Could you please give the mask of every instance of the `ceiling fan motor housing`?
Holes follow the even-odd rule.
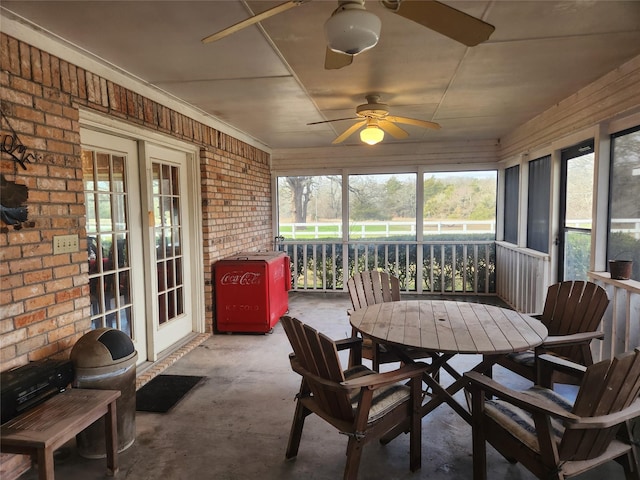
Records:
[[[357,115],[364,117],[380,118],[384,118],[389,114],[388,105],[383,103],[379,103],[379,95],[368,95],[366,98],[368,103],[360,105],[356,107],[356,111]]]
[[[340,1],[339,6],[325,23],[325,33],[328,47],[334,51],[351,55],[357,55],[375,46],[379,39],[381,27],[381,21],[376,15],[365,10],[363,0]]]

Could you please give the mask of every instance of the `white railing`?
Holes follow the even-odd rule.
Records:
[[[516,310],[527,313],[538,313],[542,311],[549,281],[550,269],[550,255],[525,248],[517,247],[512,244],[504,242],[496,242],[496,292],[499,297]]]
[[[602,286],[606,290],[610,300],[610,304],[603,318],[601,328],[605,335],[604,340],[591,342],[595,360],[610,358],[620,353],[631,350],[640,346],[640,282],[632,280],[612,280],[609,273],[601,272],[589,272],[589,279]]]
[[[287,253],[291,260],[293,290],[345,291],[348,278],[358,271],[369,269],[385,269],[400,278],[402,291],[416,293],[436,293],[477,295],[495,294],[495,241],[389,242],[379,242],[354,241],[345,243],[324,241],[310,242],[285,240],[278,242],[277,248]]]

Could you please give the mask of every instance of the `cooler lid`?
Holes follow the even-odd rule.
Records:
[[[220,261],[268,261],[278,257],[284,256],[286,254],[284,252],[276,251],[267,251],[263,252],[241,252],[225,258]]]

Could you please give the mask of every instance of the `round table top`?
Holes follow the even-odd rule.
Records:
[[[381,342],[445,353],[490,354],[501,354],[527,350],[541,344],[548,335],[547,329],[539,320],[512,310],[491,305],[476,303],[436,300],[409,300],[382,303],[366,307],[352,312],[350,316],[350,322],[355,329]]]

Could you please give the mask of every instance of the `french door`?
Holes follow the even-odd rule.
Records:
[[[196,223],[193,219],[194,188],[190,188],[189,156],[186,152],[88,129],[81,129],[82,155],[86,210],[91,316],[92,328],[108,327],[119,329],[131,337],[138,354],[138,361],[156,360],[159,354],[199,328],[194,324],[193,303],[197,295],[192,287],[197,269],[192,256],[193,238],[198,236],[191,229]]]
[[[147,356],[147,345],[144,278],[144,259],[138,247],[142,242],[141,208],[138,184],[139,180],[137,145],[135,141],[89,130],[82,130],[82,159],[86,214],[87,248],[89,272],[91,323],[93,329],[105,327],[118,329],[130,336],[138,353],[138,358],[144,360]]]
[[[595,167],[594,142],[592,139],[561,151],[561,157],[560,227],[558,276],[560,281],[567,280],[587,280],[587,273],[590,269],[591,251],[591,235],[593,219],[593,190]]]
[[[187,157],[185,153],[153,145],[145,145],[149,192],[149,203],[152,208],[148,219],[152,222],[150,240],[151,262],[154,273],[151,280],[154,284],[153,301],[151,307],[153,311],[154,351],[160,352],[193,331],[189,275],[185,274],[190,262],[191,251],[185,236],[190,230],[190,219],[187,209],[186,193],[188,192],[187,179]]]

